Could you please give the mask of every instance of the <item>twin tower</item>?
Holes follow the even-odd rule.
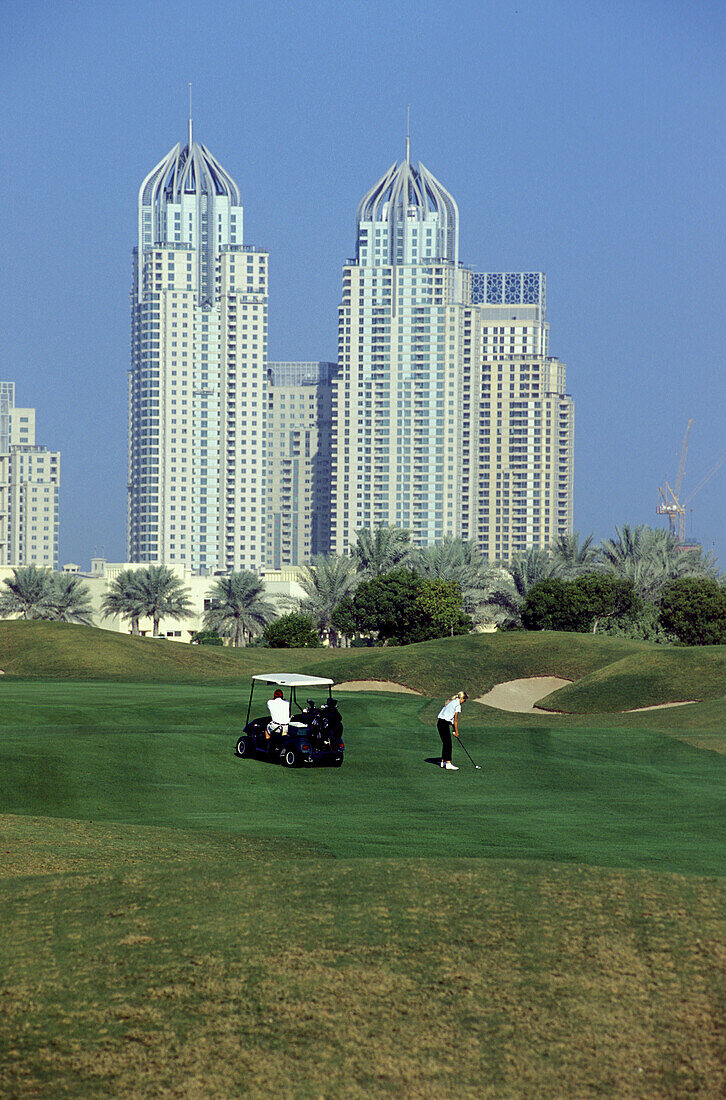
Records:
[[[134,251],[129,419],[128,561],[186,565],[201,574],[306,564],[314,553],[347,552],[360,529],[392,524],[410,530],[415,544],[423,547],[451,536],[474,540],[490,560],[505,560],[530,546],[545,546],[572,530],[574,409],[565,389],[565,366],[548,354],[544,274],[537,272],[474,273],[459,262],[459,216],[454,198],[422,164],[413,165],[407,140],[405,160],[392,166],[358,205],[355,258],[344,265],[337,362],[268,363],[268,255],[243,240],[243,210],[238,186],[204,146],[194,141],[190,122],[188,143],[176,145],[145,178],[139,191],[138,244]]]

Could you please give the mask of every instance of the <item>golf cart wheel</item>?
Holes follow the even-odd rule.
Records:
[[[282,762],[285,767],[292,768],[296,767],[299,763],[300,759],[298,752],[293,748],[287,748],[282,755]]]
[[[248,739],[244,736],[239,738],[236,747],[235,752],[237,756],[242,757],[248,756],[250,749]]]

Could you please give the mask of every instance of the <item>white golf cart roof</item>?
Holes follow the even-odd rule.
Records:
[[[270,685],[275,685],[283,687],[313,687],[334,685],[334,679],[296,674],[272,674],[256,675],[252,677],[252,681],[260,681]]]

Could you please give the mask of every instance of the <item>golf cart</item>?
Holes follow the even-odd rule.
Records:
[[[253,675],[245,727],[242,736],[238,739],[235,752],[238,757],[255,756],[277,762],[289,767],[320,765],[340,767],[343,761],[344,747],[342,739],[343,723],[331,690],[334,681],[329,678],[290,674]],[[275,689],[273,697],[268,704],[269,715],[250,720],[255,687],[259,682]],[[328,687],[328,697],[320,706],[308,698],[304,707],[298,702],[296,689]]]

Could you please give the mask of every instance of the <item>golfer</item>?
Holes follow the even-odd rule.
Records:
[[[461,711],[462,704],[469,698],[465,691],[461,691],[446,702],[438,716],[437,728],[442,741],[442,758],[440,764],[441,768],[448,770],[460,770],[451,762],[452,748],[451,731],[458,739],[458,717]]]

